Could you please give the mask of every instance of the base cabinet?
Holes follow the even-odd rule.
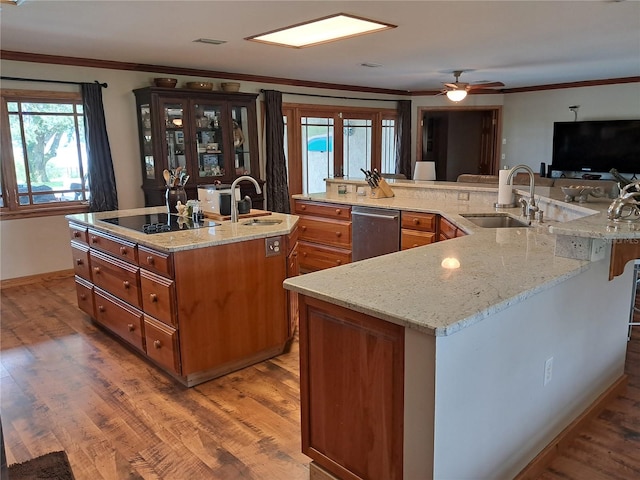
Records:
[[[352,226],[351,217],[351,207],[347,205],[323,203],[311,201],[296,200],[294,207],[295,213],[301,217],[298,224],[299,238],[299,265],[301,272],[310,272],[350,263],[352,250],[351,230]]]
[[[192,386],[282,353],[294,333],[296,316],[291,310],[297,298],[289,295],[281,285],[287,276],[297,274],[297,235],[277,237],[281,244],[288,247],[277,253],[267,253],[266,239],[262,238],[227,244],[172,252],[167,252],[136,244],[118,236],[72,223],[70,227],[72,252],[75,266],[78,306],[99,324],[185,385]]]
[[[341,479],[398,480],[403,479],[404,328],[363,314],[300,295],[300,367],[302,434],[302,451],[326,471]]]

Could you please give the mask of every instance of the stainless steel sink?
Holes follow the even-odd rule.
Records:
[[[528,224],[512,217],[506,214],[462,214],[463,217],[480,227],[487,228],[514,228],[529,227]]]
[[[250,220],[242,223],[244,224],[242,225],[251,226],[271,226],[276,225],[282,223],[282,220],[278,219],[263,219],[255,218]]]

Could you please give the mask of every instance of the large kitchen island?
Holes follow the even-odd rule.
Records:
[[[428,480],[507,479],[514,478],[582,413],[625,388],[624,365],[632,286],[632,262],[610,275],[611,245],[636,245],[640,240],[640,233],[632,227],[611,225],[606,218],[607,199],[598,199],[582,205],[564,203],[559,189],[545,189],[539,203],[550,220],[524,228],[479,228],[461,215],[471,213],[495,214],[496,189],[456,184],[419,183],[393,186],[396,196],[384,199],[337,193],[336,184],[347,181],[328,182],[326,193],[297,198],[305,201],[346,206],[361,205],[438,214],[468,235],[287,279],[284,286],[299,294],[300,324],[302,451],[313,459],[311,478]],[[519,209],[507,209],[502,212],[518,217]]]
[[[273,213],[266,216],[242,219],[238,222],[205,220],[197,223],[190,218],[167,217],[166,206],[68,216],[74,265],[78,305],[99,325],[119,338],[122,342],[186,386],[192,386],[282,353],[292,339],[296,314],[292,311],[288,293],[281,286],[287,276],[296,274],[296,216]],[[165,225],[176,229],[159,233],[146,233],[150,225]]]

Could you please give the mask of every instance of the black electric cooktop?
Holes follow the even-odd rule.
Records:
[[[205,219],[201,221],[196,221],[191,217],[180,217],[174,214],[160,213],[150,214],[138,215],[101,219],[101,221],[149,234],[179,231],[183,231],[192,229],[213,227],[220,224],[216,222]]]

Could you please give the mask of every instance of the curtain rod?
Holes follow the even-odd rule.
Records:
[[[88,82],[76,82],[55,80],[39,79],[35,79],[15,77],[11,77],[1,76],[0,79],[4,80],[21,81],[25,81],[47,83],[65,84],[76,85],[81,85]],[[108,83],[101,83],[96,80],[94,82],[104,88],[108,87]]]
[[[394,99],[373,99],[353,97],[336,96],[304,93],[290,92],[280,91],[281,94],[294,95],[304,96],[325,98],[342,99],[347,100],[378,101],[386,101],[397,102],[400,100]],[[263,93],[267,90],[261,89],[260,92]]]

